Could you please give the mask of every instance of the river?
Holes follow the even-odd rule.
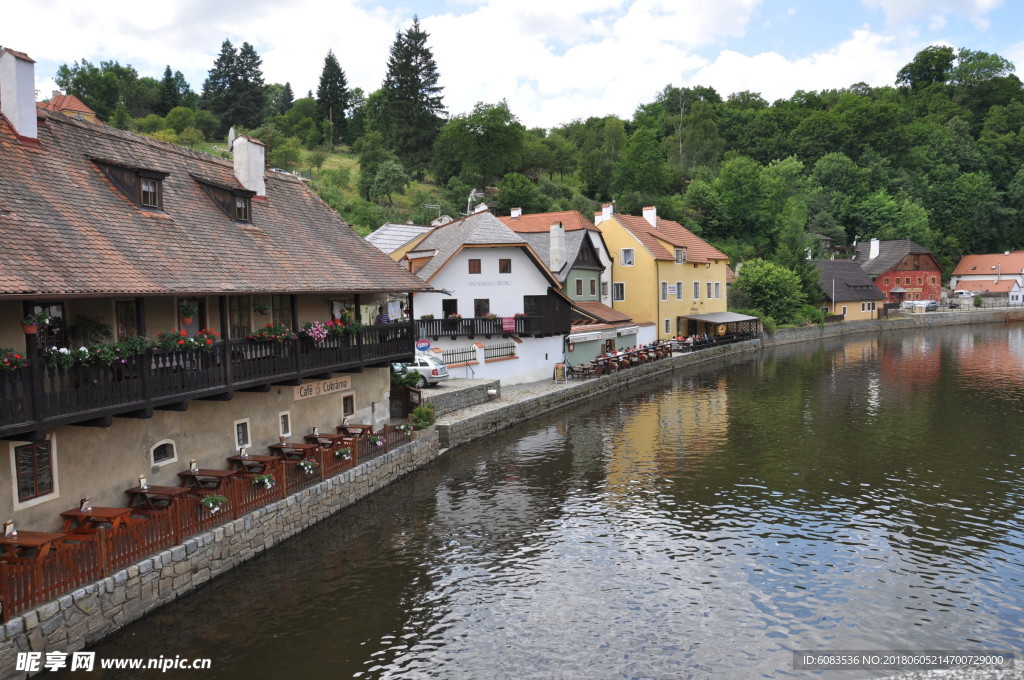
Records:
[[[1024,454],[1024,325],[988,325],[914,331],[762,351],[755,358],[699,368],[525,424],[460,449],[138,622],[94,648],[99,657],[210,657],[213,669],[177,676],[204,678],[721,678],[874,677],[895,671],[816,672],[793,669],[793,650],[1013,650],[1024,632]],[[146,677],[103,671],[92,677]]]

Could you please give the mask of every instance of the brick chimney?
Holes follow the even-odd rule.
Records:
[[[233,160],[235,177],[246,189],[256,192],[256,197],[266,197],[266,186],[264,177],[265,169],[265,145],[261,142],[245,135],[240,135],[233,141]]]
[[[12,125],[17,135],[24,140],[37,140],[38,134],[34,79],[34,67],[35,61],[23,53],[0,46],[0,111]]]
[[[653,206],[643,207],[643,217],[652,227],[656,229],[658,228],[657,221],[657,214],[656,207]]]
[[[551,271],[556,273],[562,269],[566,262],[566,248],[565,233],[563,225],[560,221],[552,224],[550,228],[550,253],[549,258]]]

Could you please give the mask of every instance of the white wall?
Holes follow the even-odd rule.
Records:
[[[612,276],[612,261],[599,232],[588,231],[588,236],[598,253],[601,264],[605,267],[600,278],[600,291],[607,290],[607,294],[602,294],[600,299],[601,303],[612,308],[611,294]]]
[[[500,316],[512,316],[523,311],[523,296],[528,295],[547,295],[550,281],[538,270],[536,264],[518,247],[488,247],[484,248],[468,248],[461,251],[439,272],[429,282],[436,289],[444,288],[453,291],[455,295],[416,294],[414,304],[417,318],[425,314],[433,314],[435,318],[441,319],[442,299],[458,298],[458,313],[465,318],[474,317],[474,299],[480,298],[489,299],[491,312]],[[498,274],[498,259],[512,259],[511,274]],[[481,274],[468,274],[468,259],[481,259]]]
[[[522,337],[522,342],[516,344],[516,355],[520,358],[481,363],[470,366],[449,367],[450,379],[481,379],[500,380],[503,386],[540,381],[552,378],[554,364],[563,361],[564,341],[562,335],[542,338]],[[478,336],[472,340],[461,336],[457,338],[439,337],[437,341],[432,341],[432,347],[437,347],[443,350],[464,348],[478,342],[488,346],[509,341],[498,336],[488,339]]]

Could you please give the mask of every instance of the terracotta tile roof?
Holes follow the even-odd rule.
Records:
[[[964,280],[957,284],[956,290],[964,290],[979,293],[1008,293],[1016,282],[1016,278],[1003,276],[998,282],[994,278],[990,280]]]
[[[594,223],[577,211],[564,211],[547,213],[525,214],[515,218],[509,216],[497,218],[516,233],[526,233],[549,232],[551,225],[556,222],[561,222],[566,232],[578,230],[598,230]]]
[[[85,114],[92,117],[92,121],[102,124],[96,116],[95,112],[74,95],[56,95],[47,102],[38,103],[38,107],[48,110],[63,113],[69,111]]]
[[[964,256],[957,265],[952,274],[954,276],[973,276],[982,275],[995,277],[997,272],[1003,276],[1021,274],[1024,270],[1024,251],[1014,251],[1007,253],[968,255]]]
[[[668,250],[660,241],[664,241],[674,247],[683,247],[687,249],[687,261],[701,263],[716,260],[728,261],[728,256],[715,248],[678,223],[661,218],[656,218],[658,229],[654,228],[644,217],[640,217],[615,213],[613,218],[640,240],[648,251],[658,260],[675,260],[675,253]]]
[[[252,223],[237,222],[222,212],[193,174],[240,190],[231,162],[106,126],[99,126],[40,109],[39,148],[20,143],[5,118],[0,118],[0,251],[0,295],[126,295],[332,292],[337,291],[370,292],[426,290],[428,286],[357,235],[345,221],[297,178],[266,172],[267,199],[252,201]],[[127,166],[170,173],[162,182],[163,211],[142,211],[122,193],[90,158],[101,158]]]
[[[619,311],[615,310],[600,302],[594,301],[581,302],[575,300],[572,304],[588,315],[594,317],[597,321],[612,324],[632,321],[631,317]]]

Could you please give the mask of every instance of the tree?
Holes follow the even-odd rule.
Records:
[[[316,168],[317,172],[319,173],[330,154],[324,147],[319,147],[306,154],[307,161],[311,167]]]
[[[294,101],[294,95],[289,81],[284,84],[280,102],[280,109],[277,115],[283,115],[290,109]]]
[[[509,109],[506,100],[494,105],[478,102],[471,113],[454,117],[443,128],[438,138],[438,146],[435,152],[435,170],[448,176],[461,175],[468,182],[481,189],[519,165],[522,152],[525,129]]]
[[[300,143],[298,139],[294,137],[281,139],[271,151],[268,147],[267,157],[270,163],[275,167],[279,167],[290,171],[301,159]]]
[[[781,225],[774,258],[775,263],[795,273],[800,280],[805,299],[813,299],[817,294],[817,286],[819,271],[809,258],[815,243],[806,230],[808,219],[808,207],[802,200],[795,198],[788,198],[781,217]]]
[[[237,75],[237,52],[229,40],[225,39],[220,52],[208,74],[207,78],[203,85],[200,101],[202,108],[210,112],[221,121],[221,129],[224,130],[235,122],[228,120],[231,114],[231,90]]]
[[[167,65],[164,72],[160,88],[160,101],[159,108],[154,112],[160,115],[165,116],[174,108],[181,105],[181,97],[178,86],[171,69],[170,65]]]
[[[192,127],[187,127],[178,134],[178,143],[193,149],[196,145],[205,141],[205,138],[202,132],[196,128]]]
[[[330,49],[325,59],[316,94],[318,120],[328,120],[332,123],[330,138],[325,138],[324,142],[332,146],[340,141],[345,137],[346,129],[346,113],[349,107],[349,94],[345,74],[333,52]]]
[[[375,120],[387,143],[409,169],[418,175],[427,167],[434,142],[441,128],[445,111],[441,95],[442,87],[438,86],[439,74],[431,51],[426,45],[428,34],[421,29],[418,17],[414,16],[413,25],[403,33],[398,33],[390,51],[387,73],[383,85],[383,107]]]
[[[373,200],[379,201],[380,197],[386,197],[389,205],[393,205],[392,194],[397,193],[403,193],[411,181],[400,162],[394,159],[384,161],[375,166],[371,181],[369,193]]]
[[[252,46],[245,41],[237,52],[229,40],[224,40],[220,52],[203,85],[201,104],[222,122],[221,133],[228,127],[236,125],[251,129],[259,126],[263,120],[266,93],[261,68],[262,61]]]
[[[115,128],[125,130],[130,130],[134,127],[134,123],[126,105],[121,100],[116,107],[112,116],[109,121],[109,125]]]
[[[909,86],[913,91],[934,84],[943,84],[948,81],[954,62],[954,51],[951,46],[932,45],[917,53],[912,61],[897,72],[896,85]]]
[[[668,189],[668,169],[666,160],[653,130],[642,127],[631,136],[615,167],[611,188],[616,195],[631,192],[655,195],[660,195]]]
[[[503,212],[508,212],[513,208],[520,207],[525,214],[543,211],[544,207],[537,187],[526,177],[519,173],[507,173],[499,185],[498,200],[498,209]]]
[[[58,67],[55,82],[65,93],[74,95],[93,110],[100,119],[105,121],[111,118],[119,103],[123,102],[133,117],[142,117],[153,111],[143,108],[146,98],[137,86],[138,74],[131,66],[122,66],[116,61],[104,61],[97,66],[83,59],[81,63],[75,61],[72,67],[65,64]]]
[[[743,263],[734,285],[739,293],[749,299],[754,307],[780,324],[791,323],[797,316],[806,300],[799,277],[789,269],[762,259],[754,259]]]
[[[164,119],[166,127],[173,129],[176,133],[180,134],[185,128],[191,127],[195,127],[195,112],[191,109],[179,106],[172,109],[166,114]]]

